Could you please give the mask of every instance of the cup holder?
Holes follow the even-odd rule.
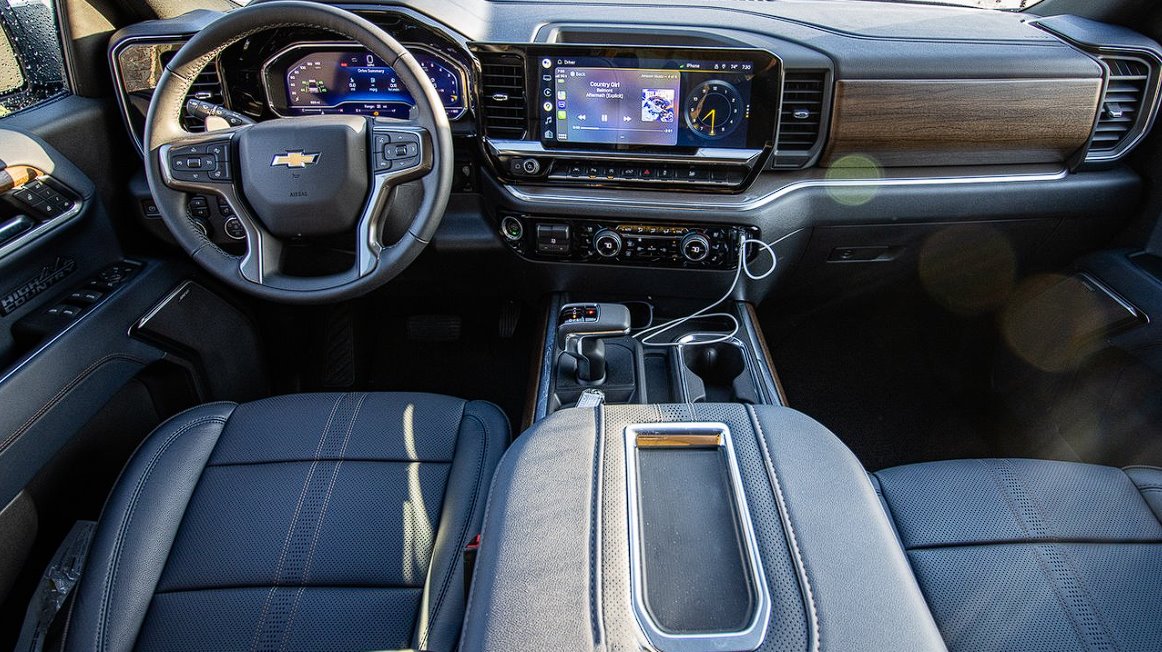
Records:
[[[687,402],[726,402],[759,403],[757,389],[748,368],[748,360],[743,344],[736,339],[700,345],[698,339],[712,339],[719,336],[712,334],[699,334],[686,337],[679,348],[682,365],[683,381]]]

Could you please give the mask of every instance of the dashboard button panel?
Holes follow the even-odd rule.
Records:
[[[749,169],[744,166],[731,166],[700,164],[652,164],[611,166],[599,165],[581,160],[559,159],[553,161],[546,179],[554,183],[598,183],[613,182],[617,185],[648,187],[694,186],[719,190],[740,188],[748,177]],[[526,170],[521,176],[533,176]]]
[[[503,214],[500,223],[500,234],[508,247],[522,257],[539,261],[630,265],[655,267],[722,270],[734,269],[737,264],[740,242],[743,237],[758,239],[759,228],[751,226],[684,223],[617,222],[613,221],[534,216],[519,214]]]

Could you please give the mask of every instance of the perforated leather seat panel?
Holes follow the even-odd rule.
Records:
[[[488,404],[422,394],[332,394],[285,396],[244,405],[220,404],[201,407],[174,418],[153,434],[131,462],[106,508],[66,641],[69,649],[262,650],[346,650],[421,647],[438,651],[454,647],[464,607],[462,549],[479,530],[489,481],[509,435],[503,414]]]
[[[967,460],[903,466],[874,473],[883,499],[949,649],[984,652],[995,650],[1117,650],[1122,652],[1162,649],[1162,525],[1159,521],[1159,494],[1162,490],[1162,470],[1147,468],[1122,469],[1073,463],[1031,460]]]

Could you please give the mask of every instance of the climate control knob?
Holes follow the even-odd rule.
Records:
[[[682,254],[688,261],[695,262],[700,262],[708,257],[710,250],[710,242],[707,237],[699,233],[689,233],[681,240],[681,250]]]
[[[622,250],[623,244],[621,236],[613,230],[607,229],[601,229],[594,237],[592,243],[593,248],[600,256],[608,258],[614,257],[620,254]]]

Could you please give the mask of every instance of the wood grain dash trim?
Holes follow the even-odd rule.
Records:
[[[863,155],[884,166],[910,166],[1055,163],[1065,161],[1087,143],[1096,118],[1102,87],[1101,78],[1084,79],[954,80],[845,80],[837,81],[829,141],[821,162],[828,167],[847,155]]]

